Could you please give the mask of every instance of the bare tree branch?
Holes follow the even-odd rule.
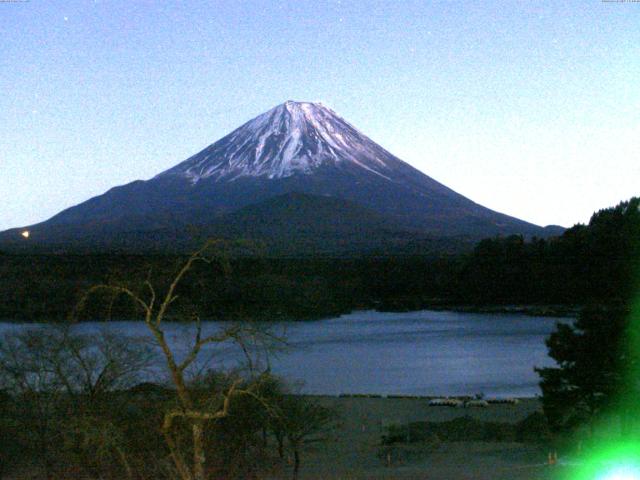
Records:
[[[175,387],[179,408],[166,412],[161,429],[176,468],[182,480],[204,480],[205,474],[204,465],[205,461],[203,429],[204,423],[226,417],[229,413],[232,398],[239,395],[250,395],[266,407],[268,403],[252,388],[239,389],[242,379],[236,379],[222,396],[222,403],[213,408],[205,404],[203,409],[198,406],[203,404],[194,396],[187,386],[185,379],[185,372],[197,359],[205,345],[234,341],[243,351],[251,372],[255,367],[247,340],[253,345],[261,339],[275,341],[276,337],[246,325],[234,325],[216,333],[204,336],[200,317],[194,313],[196,329],[192,346],[183,360],[178,362],[162,328],[162,323],[170,307],[179,297],[177,291],[183,279],[198,261],[208,264],[216,262],[225,275],[231,268],[225,250],[227,243],[219,240],[210,240],[188,258],[173,278],[163,295],[158,295],[150,279],[151,271],[143,284],[149,295],[149,299],[145,300],[129,288],[119,285],[97,285],[89,289],[78,304],[77,312],[84,308],[89,297],[95,293],[107,292],[114,295],[112,304],[118,295],[124,295],[128,297],[144,311],[145,324],[163,353],[172,382]],[[193,441],[193,464],[189,464],[182,455],[174,434],[174,421],[179,418],[184,419],[192,429]],[[105,371],[98,378],[98,382],[105,381]]]

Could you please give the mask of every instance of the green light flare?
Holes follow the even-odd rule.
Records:
[[[640,480],[640,437],[636,419],[640,412],[640,288],[635,288],[636,295],[631,302],[626,324],[625,338],[623,343],[624,355],[621,374],[623,381],[623,387],[619,392],[613,407],[608,413],[622,419],[622,423],[629,423],[631,428],[626,433],[622,430],[623,439],[619,441],[603,439],[582,455],[583,463],[568,470],[567,480]],[[640,272],[637,272],[636,280],[640,280]],[[636,281],[635,285],[640,287],[640,281]]]
[[[613,467],[610,471],[603,473],[603,475],[596,477],[600,480],[636,480],[640,479],[640,468],[633,466],[621,466],[619,467]]]
[[[635,290],[638,292],[632,304],[627,324],[628,328],[627,334],[629,335],[628,352],[629,363],[626,367],[626,384],[632,388],[636,393],[640,386],[640,362],[637,360],[640,359],[640,290]]]
[[[621,433],[626,440],[640,441],[636,418],[640,410],[640,289],[634,289],[637,293],[631,303],[626,325],[626,340],[623,345],[624,350],[622,379],[623,384],[618,396],[616,412],[619,416],[623,425]]]
[[[640,480],[640,443],[636,442],[628,442],[612,444],[607,441],[607,445],[596,449],[594,454],[590,455],[587,461],[579,467],[570,475],[569,480]]]

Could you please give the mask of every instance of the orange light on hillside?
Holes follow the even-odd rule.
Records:
[[[30,232],[28,230],[24,230],[26,231],[21,232],[22,237],[25,237],[23,238],[28,239],[30,235]]]

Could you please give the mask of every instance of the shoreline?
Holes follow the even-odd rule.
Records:
[[[550,304],[540,305],[517,304],[473,305],[447,304],[435,303],[424,305],[424,308],[413,309],[395,308],[384,308],[375,310],[382,313],[398,313],[428,310],[439,311],[448,311],[460,313],[503,314],[520,314],[529,316],[552,317],[561,317],[572,318],[577,316],[582,307],[575,305],[554,305]]]
[[[377,478],[386,479],[409,478],[414,479],[449,480],[455,478],[473,478],[477,480],[530,480],[532,471],[523,467],[534,464],[544,466],[547,450],[534,444],[489,440],[449,441],[445,439],[428,442],[383,444],[383,439],[393,428],[397,431],[412,424],[418,429],[423,426],[448,422],[479,422],[493,425],[502,424],[512,428],[534,414],[541,414],[541,404],[538,398],[524,398],[517,404],[491,404],[483,407],[470,405],[463,408],[430,405],[426,397],[403,398],[344,396],[310,396],[320,404],[336,412],[338,420],[330,441],[306,453],[300,471],[300,480],[316,480],[320,478],[331,480],[347,478],[358,480]],[[284,478],[283,473],[272,475],[269,479]],[[498,469],[504,474],[496,475]]]
[[[334,312],[330,315],[322,315],[300,318],[244,319],[250,321],[254,321],[266,324],[282,322],[314,322],[332,319],[351,314],[368,311],[380,313],[407,313],[425,311],[488,314],[512,314],[541,317],[575,318],[581,310],[581,306],[549,305],[476,305],[438,304],[426,304],[418,308],[411,308],[376,306],[369,308],[357,308],[339,313]],[[38,318],[30,319],[8,318],[1,318],[0,323],[13,324],[54,324],[100,322],[120,322],[142,321],[134,319],[127,319],[109,320],[105,319],[81,320],[74,322],[62,319],[44,321]],[[204,319],[204,321],[215,322],[224,322],[235,321],[232,319],[224,319],[214,320]],[[186,323],[182,320],[167,319],[167,323]]]
[[[323,394],[319,393],[295,393],[296,396],[317,398],[338,399],[360,399],[405,400],[427,400],[442,399],[463,400],[479,400],[475,395],[415,395],[393,394],[379,394],[357,393]],[[481,399],[491,403],[501,404],[501,400],[512,399],[523,401],[538,400],[540,396],[499,396],[486,396]]]

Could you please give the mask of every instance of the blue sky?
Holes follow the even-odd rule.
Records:
[[[152,177],[205,147],[252,117],[288,99],[325,102],[379,144],[432,177],[481,204],[535,223],[570,225],[588,220],[592,212],[640,193],[640,3],[616,3],[597,0],[571,1],[494,2],[262,1],[173,2],[169,1],[32,1],[0,4],[0,229],[32,224],[120,184]]]

